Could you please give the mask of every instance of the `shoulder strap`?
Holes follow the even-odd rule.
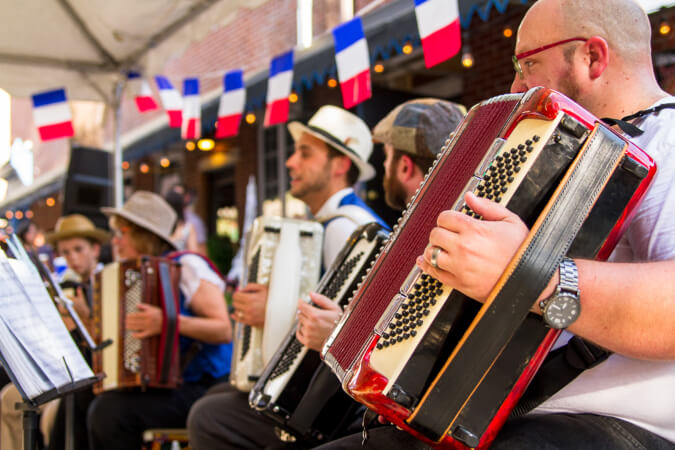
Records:
[[[317,218],[318,222],[325,226],[331,221],[339,217],[343,217],[348,219],[357,225],[362,225],[366,223],[378,221],[369,212],[359,206],[348,204],[349,205],[340,206],[334,214]]]
[[[636,137],[641,135],[645,132],[635,125],[629,122],[630,121],[651,114],[657,113],[664,109],[675,109],[675,103],[664,103],[654,107],[639,111],[633,114],[624,117],[620,119],[606,118],[600,119],[610,125],[616,125],[625,133],[631,137]]]
[[[194,255],[199,257],[203,259],[216,274],[224,281],[226,281],[226,279],[222,274],[213,261],[204,255],[193,251],[186,250],[182,250],[178,251],[174,251],[169,253],[164,256],[175,261],[179,261],[180,258],[185,255]]]
[[[524,415],[535,408],[572,381],[584,371],[593,367],[606,360],[612,353],[577,336],[573,336],[567,344],[551,352],[530,384],[519,402],[512,412],[513,417]]]

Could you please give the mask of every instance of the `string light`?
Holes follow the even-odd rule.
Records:
[[[412,53],[413,49],[413,48],[412,44],[408,43],[407,43],[402,47],[402,51],[404,54],[408,54]]]
[[[288,98],[290,103],[296,103],[298,100],[298,96],[295,92],[291,92]]]
[[[215,143],[213,139],[200,139],[197,144],[198,148],[203,151],[208,151],[212,150],[215,146]]]
[[[462,66],[466,68],[471,68],[474,64],[474,60],[473,55],[469,52],[471,51],[465,51],[462,53],[461,62]]]
[[[376,63],[373,68],[373,70],[377,73],[382,73],[384,70],[384,65],[381,63]]]
[[[14,215],[13,211],[9,210],[5,212],[5,217],[9,220],[11,220],[14,216]]]
[[[45,201],[46,206],[49,207],[53,207],[55,204],[55,199],[52,197],[48,197]]]
[[[245,119],[246,123],[251,124],[255,123],[256,119],[256,115],[253,113],[247,113],[245,117]]]
[[[672,30],[671,29],[670,25],[666,22],[662,22],[659,27],[659,33],[662,35],[670,34],[668,33]]]
[[[32,219],[34,216],[34,214],[32,210],[27,210],[25,214],[25,217],[28,219]]]
[[[191,151],[195,150],[196,146],[196,144],[192,141],[187,141],[185,145],[186,150]]]
[[[24,215],[22,211],[21,210],[17,210],[15,214],[15,217],[18,221],[19,220],[23,219]]]
[[[145,163],[142,163],[139,168],[141,173],[146,174],[149,172],[149,165]]]
[[[170,165],[170,161],[168,158],[164,157],[165,158],[161,158],[160,162],[160,166],[164,168],[168,168]]]
[[[130,166],[130,165],[129,161],[123,161],[122,164],[122,169],[124,170],[128,170]]]
[[[506,27],[503,31],[503,33],[504,37],[508,38],[512,37],[513,33],[513,31],[510,27]]]
[[[336,79],[334,78],[329,78],[327,84],[329,88],[335,88],[337,85],[338,84]]]

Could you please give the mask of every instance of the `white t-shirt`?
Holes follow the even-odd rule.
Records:
[[[532,413],[568,412],[573,413],[590,413],[615,417],[625,420],[675,442],[675,361],[644,361],[613,354],[606,361],[591,369],[585,371],[573,381],[537,408]],[[675,259],[675,109],[663,109],[659,113],[649,115],[633,123],[646,132],[632,140],[657,162],[657,174],[629,227],[610,257],[610,261],[654,261]],[[656,103],[675,103],[675,97],[667,97]],[[560,339],[569,339],[571,333],[564,333]]]

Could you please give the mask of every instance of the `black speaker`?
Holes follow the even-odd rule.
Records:
[[[62,215],[81,214],[89,218],[99,228],[108,229],[107,217],[99,210],[103,206],[113,206],[112,154],[99,149],[83,147],[72,147],[65,185]]]

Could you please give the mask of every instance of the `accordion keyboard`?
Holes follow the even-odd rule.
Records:
[[[398,377],[453,290],[416,267],[411,272],[399,295],[394,299],[376,327],[376,332],[380,337],[376,346],[373,350],[370,361],[372,368],[387,378],[389,382],[383,392],[387,396]],[[544,151],[547,143],[556,141],[555,131],[562,116],[552,121],[530,118],[520,121],[507,140],[495,154],[481,165],[466,189],[473,191],[476,195],[490,199],[505,206],[513,197],[534,164],[541,158],[549,157]],[[463,201],[463,196],[452,209],[480,219]],[[543,158],[539,163],[547,163]]]
[[[348,258],[338,269],[325,289],[321,289],[322,294],[334,301],[351,297],[353,293],[347,291],[353,286],[358,277],[362,277],[365,273],[363,266],[367,259],[373,252],[373,247],[379,245],[379,241],[361,239],[354,246]],[[308,350],[294,337],[270,376],[264,389],[264,393],[270,396],[273,402],[287,383],[291,375],[297,370]]]

